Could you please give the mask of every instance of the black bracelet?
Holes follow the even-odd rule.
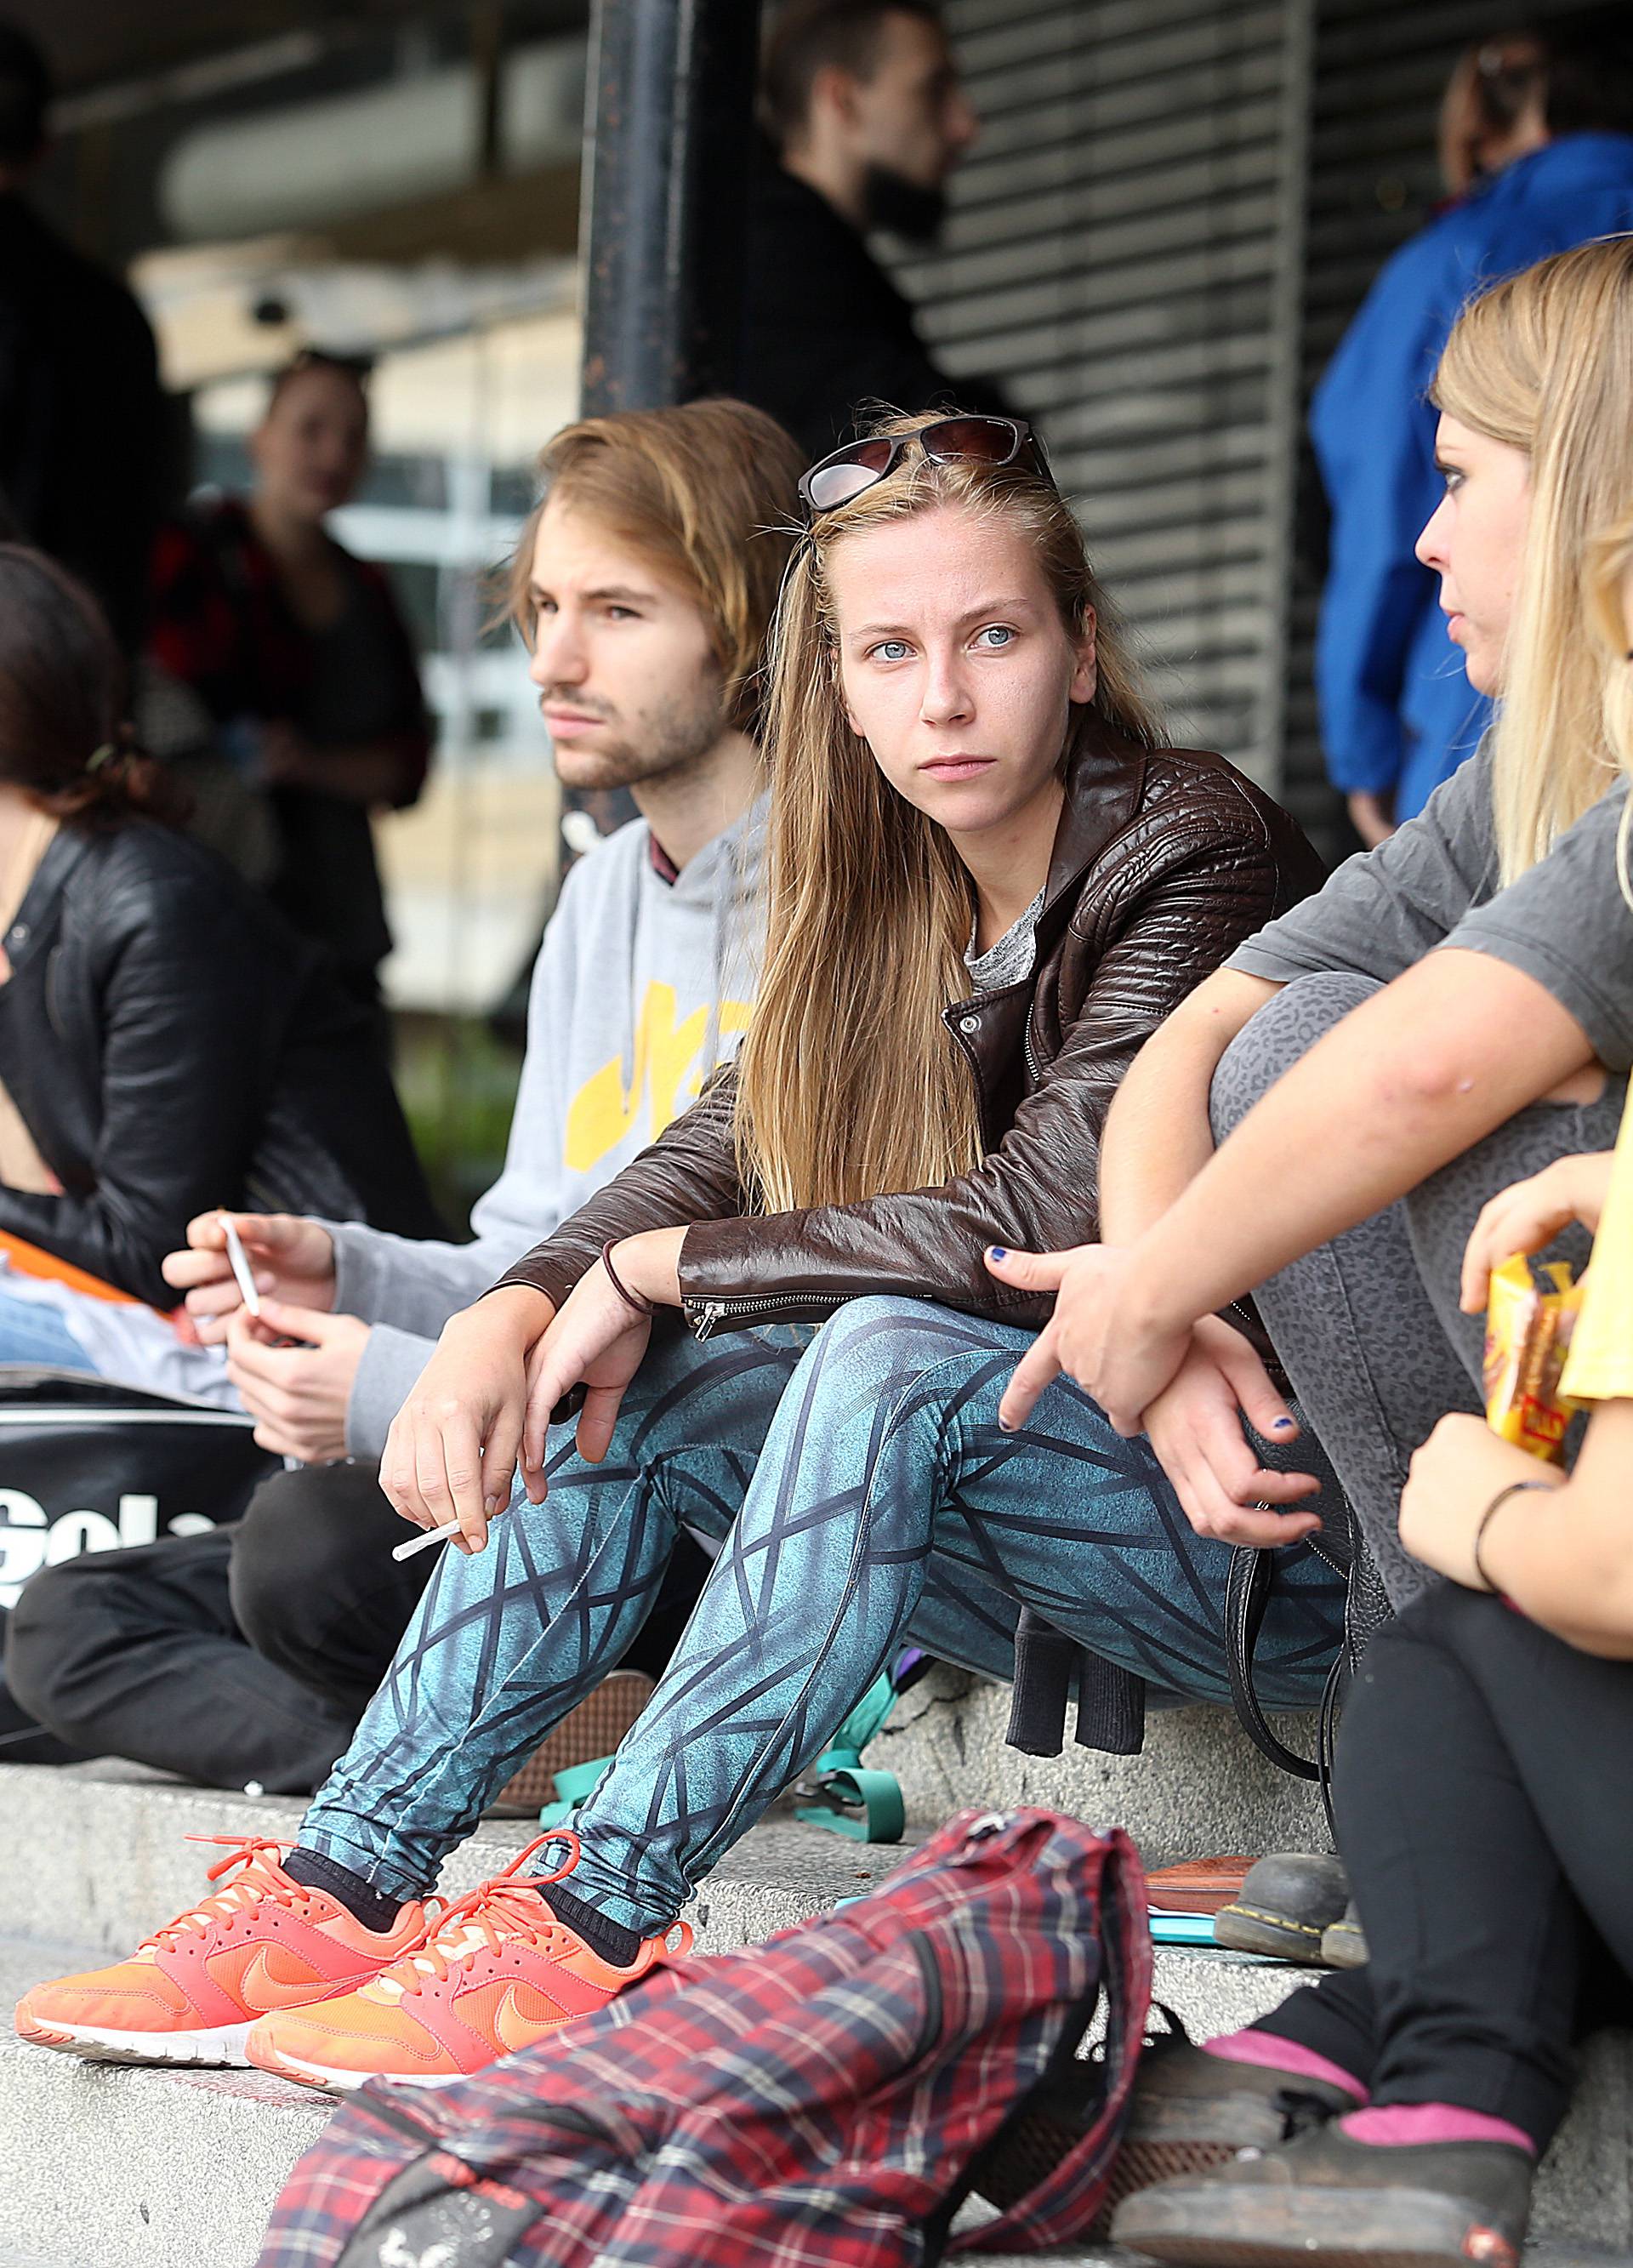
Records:
[[[1509,1498],[1519,1492],[1550,1489],[1551,1484],[1541,1480],[1528,1479],[1510,1483],[1498,1491],[1481,1515],[1473,1541],[1472,1557],[1475,1570],[1487,1591],[1495,1594],[1499,1588],[1490,1579],[1482,1561],[1482,1547],[1486,1531],[1495,1514]]]
[[[655,1312],[654,1303],[631,1292],[622,1281],[614,1265],[612,1256],[615,1239],[609,1239],[603,1246],[600,1256],[613,1288],[622,1301],[635,1313],[644,1317],[651,1317]]]

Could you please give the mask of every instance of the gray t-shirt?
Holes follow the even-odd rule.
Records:
[[[1435,793],[1425,808],[1376,850],[1348,859],[1317,894],[1255,934],[1230,957],[1227,967],[1281,983],[1320,971],[1349,971],[1389,982],[1438,946],[1484,953],[1526,971],[1579,1023],[1597,1057],[1614,1073],[1633,1069],[1633,915],[1619,887],[1616,846],[1627,789],[1620,780],[1559,840],[1548,858],[1501,892],[1491,806],[1490,736]]]
[[[983,954],[975,953],[976,924],[973,923],[964,957],[973,997],[1000,990],[1019,983],[1031,972],[1035,957],[1035,932],[1046,893],[1041,889],[1025,912]]]

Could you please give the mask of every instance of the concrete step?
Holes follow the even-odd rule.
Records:
[[[15,2254],[20,2268],[250,2268],[276,2189],[329,2115],[322,2100],[256,2074],[160,2072],[90,2066],[18,2043],[0,2032],[0,2133],[29,2138],[0,2185],[0,2268]],[[55,1773],[21,1766],[0,1769],[0,1800],[9,1830],[0,1846],[0,1913],[49,1917],[55,1941],[0,1942],[0,2008],[31,1982],[129,1950],[145,1932],[195,1900],[210,1855],[184,1836],[259,1832],[291,1838],[300,1805],[155,1785],[150,1777],[111,1765]],[[1594,2043],[1578,2101],[1540,2180],[1535,2228],[1548,2268],[1633,2256],[1633,2042],[1615,2035]],[[871,1888],[902,1853],[859,1846],[775,1816],[753,1831],[712,1876],[692,1913],[702,1951],[728,1951]],[[1287,1966],[1220,1951],[1164,1948],[1158,1954],[1158,1993],[1200,2037],[1239,2025],[1276,2004],[1302,1977]],[[450,1866],[444,1889],[452,1895],[509,1860],[530,1833],[520,1822],[488,1826]],[[1085,2252],[1059,2256],[1071,2268],[1095,2268],[1113,2257]]]
[[[1330,1838],[1316,1787],[1280,1771],[1260,1754],[1227,1710],[1202,1706],[1149,1711],[1144,1753],[1121,1758],[1079,1748],[1070,1738],[1059,1758],[1031,1758],[1004,1745],[1010,1690],[939,1665],[899,1701],[889,1722],[868,1749],[868,1762],[893,1771],[901,1780],[910,1817],[932,1824],[969,1803],[1000,1808],[1019,1802],[1043,1805],[1094,1822],[1122,1824],[1135,1837],[1151,1866],[1208,1853],[1331,1849]],[[1315,1755],[1314,1713],[1275,1717],[1275,1728],[1297,1753]]]
[[[197,1902],[208,1867],[226,1854],[188,1837],[263,1836],[294,1843],[304,1806],[299,1800],[195,1789],[112,1762],[57,1770],[0,1765],[0,1814],[7,1826],[0,1843],[0,1915],[49,1915],[53,1934],[107,1958],[124,1955],[152,1928]],[[731,1853],[710,1878],[688,1914],[702,1952],[733,1951],[849,1895],[864,1895],[901,1854],[845,1842],[775,1815]],[[539,1831],[530,1822],[489,1822],[447,1861],[439,1889],[452,1899],[504,1868]]]
[[[249,2268],[274,2198],[296,2160],[323,2130],[333,2106],[260,2073],[150,2071],[96,2065],[19,2043],[6,2026],[0,2033],[0,2130],[10,2138],[5,2182],[0,2187],[0,2259],[10,2247],[25,2259],[70,2268]],[[8,1938],[0,1941],[0,1985],[8,2008],[30,1984],[85,1966],[97,1956],[86,1948]]]

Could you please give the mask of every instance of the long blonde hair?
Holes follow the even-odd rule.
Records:
[[[1629,659],[1629,593],[1633,591],[1633,512],[1631,509],[1622,519],[1590,541],[1586,547],[1582,584],[1585,612],[1607,660],[1602,709],[1604,738],[1610,758],[1633,783],[1633,659]],[[1623,809],[1618,836],[1618,877],[1624,897],[1633,907],[1633,875],[1629,870],[1629,837],[1633,831],[1633,795],[1630,792]]]
[[[1504,885],[1530,869],[1606,790],[1612,770],[1603,730],[1604,658],[1586,630],[1581,585],[1588,535],[1624,509],[1633,489],[1633,236],[1594,240],[1546,260],[1490,289],[1466,309],[1450,335],[1431,394],[1437,407],[1460,423],[1526,453],[1530,459],[1531,512],[1507,645],[1493,757],[1494,821]]]
[[[828,570],[834,550],[851,534],[950,504],[1016,525],[1027,535],[1070,634],[1079,635],[1094,609],[1099,681],[1091,708],[1144,746],[1156,743],[1160,729],[1088,563],[1080,529],[1053,486],[1027,467],[934,466],[915,448],[886,479],[850,504],[814,519],[791,561],[771,631],[766,744],[771,782],[767,887],[768,948],[753,1023],[740,1053],[736,1140],[746,1187],[767,1211],[855,1202],[873,1195],[939,1183],[977,1165],[983,1147],[974,1079],[943,1023],[943,1011],[969,990],[963,960],[974,906],[971,881],[944,830],[888,785],[866,742],[850,729],[841,692]],[[932,418],[890,416],[875,431],[913,433]]]

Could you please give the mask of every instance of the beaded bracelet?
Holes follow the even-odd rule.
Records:
[[[631,1292],[622,1281],[614,1265],[612,1256],[615,1239],[608,1239],[601,1249],[600,1259],[614,1290],[628,1307],[643,1317],[650,1317],[655,1313],[654,1303]]]
[[[1527,1479],[1509,1483],[1498,1491],[1482,1513],[1475,1531],[1471,1555],[1475,1570],[1488,1592],[1496,1593],[1499,1587],[1491,1580],[1482,1561],[1482,1547],[1487,1529],[1496,1513],[1509,1498],[1519,1492],[1548,1489],[1552,1484],[1541,1480]]]

